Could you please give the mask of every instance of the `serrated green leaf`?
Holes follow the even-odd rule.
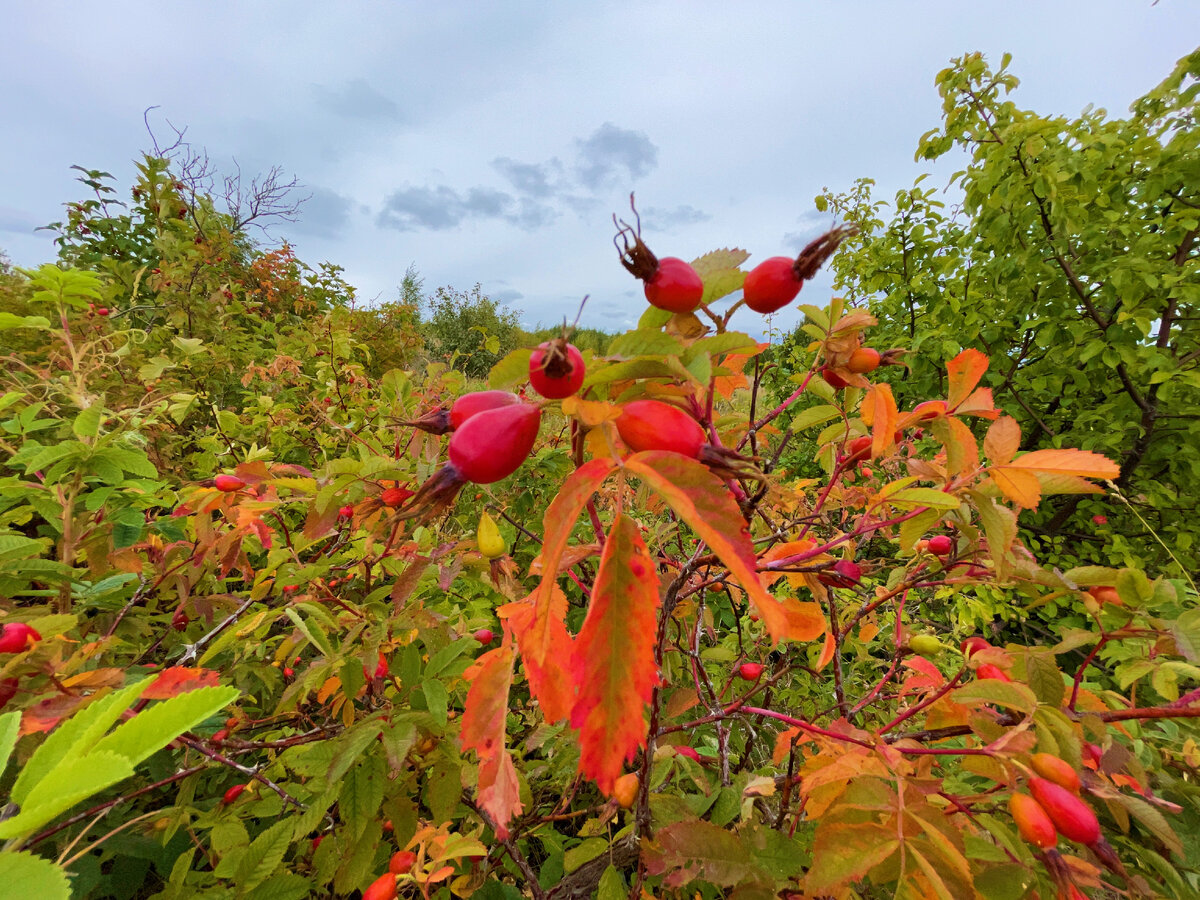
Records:
[[[444,727],[447,723],[449,699],[448,691],[439,679],[428,679],[422,682],[422,692],[425,698],[428,711],[437,724]]]
[[[21,719],[21,714],[18,710],[0,716],[0,777],[4,774],[12,751],[18,738]]]
[[[279,866],[293,838],[294,822],[289,818],[276,823],[257,836],[247,849],[239,861],[234,879],[240,891],[245,892],[259,885],[274,873]]]
[[[933,488],[908,488],[897,492],[888,498],[888,502],[895,506],[912,507],[923,506],[942,511],[957,510],[961,505],[961,501],[955,496]]]
[[[951,696],[955,702],[966,704],[971,701],[980,701],[994,704],[1024,712],[1032,711],[1037,705],[1037,699],[1032,691],[1026,686],[1013,682],[1005,682],[998,679],[978,679],[952,692]]]
[[[104,400],[100,399],[78,414],[72,424],[72,429],[76,436],[82,438],[95,438],[99,431],[99,426],[105,411]]]
[[[194,727],[219,711],[238,697],[241,693],[234,687],[214,686],[200,688],[163,701],[140,712],[98,743],[92,753],[109,752],[123,756],[133,765],[147,758],[184,732]]]
[[[803,409],[790,420],[790,426],[793,431],[801,431],[819,424],[827,422],[835,418],[840,418],[840,410],[830,405],[823,404]]]
[[[12,789],[11,796],[13,801],[23,806],[32,790],[58,767],[75,765],[76,761],[92,751],[99,740],[150,684],[151,679],[145,679],[95,700],[59,725],[37,749],[22,769]]]
[[[71,894],[70,882],[64,870],[49,860],[26,851],[13,852],[0,852],[0,885],[8,885],[10,889],[19,888],[19,895],[30,900],[70,900]]]
[[[692,266],[702,279],[711,273],[729,269],[737,269],[751,256],[750,252],[737,248],[724,248],[717,250],[711,251],[690,261]]]
[[[681,355],[684,349],[683,344],[676,338],[658,329],[636,329],[619,335],[608,345],[607,356],[627,359],[645,356],[654,356]]]
[[[19,316],[9,312],[0,312],[0,330],[5,330],[19,328],[29,328],[41,330],[47,330],[51,325],[47,318],[40,316]]]
[[[488,377],[488,386],[493,389],[506,389],[527,381],[529,377],[529,362],[533,351],[528,348],[518,348],[508,354],[493,366]]]
[[[312,883],[310,879],[297,873],[286,872],[275,874],[246,895],[244,900],[301,900],[310,896]]]
[[[1065,687],[1062,674],[1058,669],[1053,653],[1032,651],[1025,656],[1026,682],[1041,703],[1056,707],[1060,705],[1065,695]]]
[[[92,751],[84,760],[75,760],[72,765],[60,765],[34,786],[22,804],[20,813],[0,823],[0,839],[9,839],[27,836],[79,802],[132,775],[134,766],[124,757],[113,753]]]
[[[158,473],[156,468],[143,451],[119,447],[107,447],[105,451],[106,456],[111,459],[125,471],[142,478],[156,478]]]

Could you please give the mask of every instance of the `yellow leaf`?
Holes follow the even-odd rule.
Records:
[[[1011,461],[1019,449],[1021,434],[1019,424],[1011,417],[1005,416],[996,420],[988,429],[984,442],[984,451],[988,459],[994,464],[1002,465]]]

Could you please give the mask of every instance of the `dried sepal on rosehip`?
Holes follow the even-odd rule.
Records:
[[[618,229],[613,241],[618,250],[622,265],[633,275],[644,283],[644,292],[648,302],[655,307],[674,313],[691,313],[701,304],[704,288],[702,278],[689,263],[677,257],[657,257],[641,239],[641,222],[631,193],[630,200],[636,223],[636,228],[613,215],[614,224]]]

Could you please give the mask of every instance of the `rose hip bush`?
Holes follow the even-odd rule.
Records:
[[[1050,495],[1099,493],[1118,468],[1102,455],[1063,447],[1022,453],[1022,430],[981,383],[992,362],[967,349],[946,364],[939,393],[902,408],[881,373],[907,364],[900,348],[872,346],[873,315],[804,286],[849,233],[834,229],[785,265],[769,257],[762,306],[801,302],[805,358],[776,397],[763,388],[774,351],[733,326],[759,328],[744,296],[718,313],[714,303],[743,289],[749,252],[726,248],[689,261],[652,253],[640,233],[621,223],[617,248],[651,301],[636,328],[614,338],[603,357],[562,344],[510,352],[476,385],[439,367],[374,374],[343,307],[287,264],[262,277],[290,297],[268,353],[248,342],[170,341],[155,322],[132,323],[124,283],[96,272],[48,267],[27,275],[27,309],[0,324],[41,335],[40,349],[6,366],[0,402],[6,459],[0,482],[1,758],[8,758],[0,869],[53,897],[521,896],[963,897],[1195,896],[1196,769],[1200,631],[1193,587],[1131,569],[1041,567],[1018,535],[1020,518]],[[978,597],[1003,597],[1014,617],[1056,603],[1063,621],[1030,639],[1007,619],[979,631]],[[163,321],[192,301],[159,297]],[[239,379],[214,367],[241,351]],[[130,368],[151,344],[162,363]],[[101,301],[116,314],[88,316]]]

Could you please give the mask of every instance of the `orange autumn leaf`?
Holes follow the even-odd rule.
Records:
[[[984,440],[984,453],[992,463],[1002,465],[1011,461],[1019,449],[1021,437],[1020,427],[1016,420],[1008,416],[1004,416],[994,421],[988,430]]]
[[[1007,467],[998,467],[990,470],[990,476],[1004,496],[1019,506],[1029,509],[1036,508],[1041,498],[1041,486],[1036,475],[1029,471]]]
[[[544,603],[536,591],[523,600],[508,603],[497,609],[497,615],[509,624],[519,648],[531,694],[539,703],[546,721],[551,723],[567,718],[574,700],[573,682],[566,664],[571,657],[573,640],[565,625],[567,601],[561,589],[552,581]]]
[[[675,511],[709,546],[745,590],[774,642],[785,640],[808,641],[822,634],[825,627],[824,618],[816,604],[801,604],[793,599],[779,600],[767,591],[757,575],[757,561],[747,524],[732,496],[721,480],[700,463],[676,453],[657,451],[648,451],[633,454],[625,462],[626,469],[639,477]]]
[[[605,795],[610,795],[615,781],[646,740],[644,710],[660,677],[654,656],[657,612],[659,604],[657,568],[638,532],[637,523],[622,514],[613,522],[600,562],[586,618],[576,640],[571,669],[579,691],[569,722],[580,731],[579,773],[594,780]]]
[[[1073,449],[1046,449],[1027,453],[1013,460],[1009,465],[1016,468],[1030,470],[1051,475],[1064,475],[1088,478],[1115,479],[1120,473],[1119,467],[1102,455],[1088,451]]]
[[[949,386],[947,404],[950,409],[957,409],[972,393],[990,364],[987,356],[978,350],[968,348],[947,363]]]
[[[198,688],[219,686],[219,673],[208,669],[175,666],[164,670],[140,696],[144,699],[168,699]]]
[[[823,648],[814,667],[815,671],[820,672],[831,662],[835,654],[837,645],[832,632],[827,631],[825,637]]]
[[[518,779],[511,755],[505,747],[505,728],[514,661],[513,646],[507,639],[501,646],[484,654],[464,674],[464,678],[471,686],[468,692],[462,717],[461,736],[463,750],[474,750],[479,760],[477,790],[479,806],[490,815],[495,825],[497,835],[502,841],[508,837],[508,822],[521,811]]]
[[[897,406],[890,387],[887,383],[877,383],[872,385],[863,399],[860,410],[863,420],[872,430],[872,458],[882,456],[895,443],[894,436],[899,424],[899,415]]]

